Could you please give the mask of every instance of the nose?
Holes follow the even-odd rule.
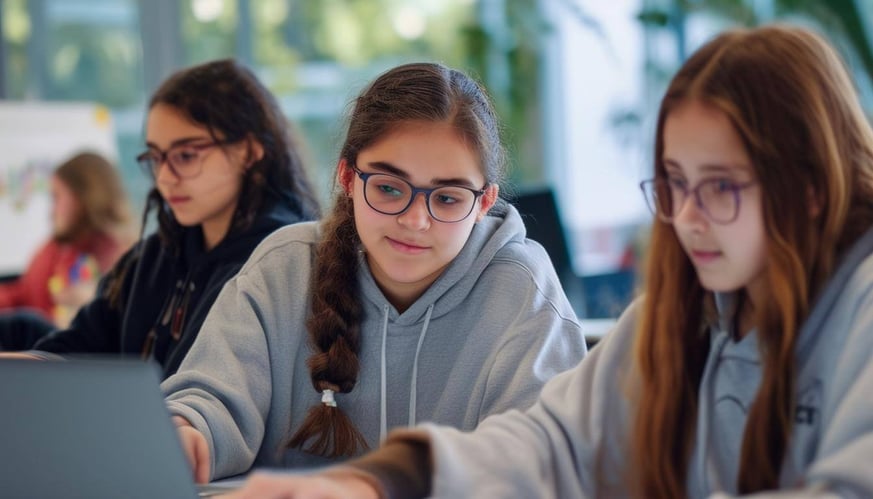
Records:
[[[680,205],[676,206],[673,221],[674,226],[681,228],[685,228],[693,230],[702,230],[708,222],[706,215],[694,195],[689,193]]]
[[[180,179],[173,169],[169,164],[169,160],[164,158],[159,165],[155,174],[155,179],[157,183],[170,184],[178,183]]]
[[[419,231],[425,230],[430,227],[431,219],[427,206],[426,195],[423,193],[417,193],[409,207],[402,213],[398,217],[398,223],[412,230]]]

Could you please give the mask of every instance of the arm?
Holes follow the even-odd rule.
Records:
[[[483,301],[484,320],[491,324],[492,337],[483,337],[479,347],[490,354],[485,365],[484,376],[478,380],[482,384],[481,399],[475,400],[478,404],[478,420],[512,409],[527,409],[534,403],[546,382],[556,375],[573,367],[585,356],[587,350],[582,329],[553,269],[544,251],[536,246],[502,257],[495,257],[491,264],[478,280],[477,293]]]
[[[429,442],[430,456],[434,468],[432,494],[439,497],[606,497],[628,495],[622,470],[627,458],[623,452],[627,429],[626,374],[630,372],[629,355],[633,341],[636,306],[631,305],[612,332],[575,367],[556,376],[546,384],[536,403],[524,413],[515,410],[487,418],[474,432],[464,433],[451,428],[424,425],[421,429],[395,433],[387,442]]]
[[[594,491],[607,489],[596,484],[595,462],[600,456],[604,417],[598,417],[594,409],[599,397],[593,393],[594,385],[605,382],[607,359],[597,360],[608,342],[622,343],[615,332],[573,370],[557,376],[547,384],[537,404],[524,414],[514,411],[488,418],[474,432],[466,433],[447,427],[427,425],[411,430],[394,430],[380,448],[362,457],[313,476],[273,475],[256,474],[233,498],[262,497],[310,497],[306,493],[312,493],[316,497],[341,498],[508,497],[579,497],[596,496]],[[620,353],[621,345],[616,345],[606,356]],[[581,404],[575,392],[582,392]],[[617,487],[610,492],[622,494]]]
[[[100,279],[94,299],[82,306],[74,317],[68,328],[53,332],[36,343],[34,349],[58,354],[79,353],[116,353],[120,351],[122,314],[130,294],[137,262],[137,250],[132,248],[116,265],[109,274]],[[122,279],[119,303],[117,307],[112,307],[106,291],[112,289],[117,279]]]
[[[489,372],[479,414],[480,421],[491,415],[505,412],[511,409],[526,409],[535,402],[546,382],[558,374],[574,367],[585,355],[587,351],[581,327],[575,318],[562,317],[550,308],[531,310],[525,317],[509,326],[507,340],[497,351]]]
[[[0,310],[13,308],[19,306],[21,293],[21,277],[20,277],[12,281],[0,284]]]
[[[50,241],[42,246],[29,262],[26,271],[14,281],[0,285],[0,309],[4,309],[20,307],[28,307],[37,308],[46,314],[50,313],[52,305],[48,291],[48,280],[55,257],[57,246]],[[40,286],[43,291],[39,291]]]
[[[235,475],[247,471],[251,466],[260,448],[265,430],[265,422],[270,408],[272,392],[272,374],[265,333],[261,322],[262,312],[252,291],[259,297],[267,296],[245,272],[228,282],[213,305],[197,337],[176,374],[168,378],[162,385],[171,414],[182,418],[204,437],[206,442],[212,479]]]
[[[334,499],[376,499],[387,497],[379,491],[379,487],[374,478],[348,468],[329,470],[313,475],[298,475],[258,472],[247,480],[243,488],[233,493],[223,497],[227,499],[282,499],[305,498]]]

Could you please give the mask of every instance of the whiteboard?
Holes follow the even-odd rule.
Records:
[[[101,105],[85,103],[28,102],[0,101],[0,242],[0,276],[19,274],[24,271],[30,259],[41,244],[49,237],[51,232],[49,178],[55,167],[76,153],[86,150],[101,153],[113,162],[117,161],[117,146],[109,110]]]

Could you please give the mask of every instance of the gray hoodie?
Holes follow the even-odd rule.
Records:
[[[627,497],[630,493],[625,472],[627,438],[631,421],[629,407],[623,389],[630,363],[639,303],[632,304],[619,320],[615,329],[575,368],[556,377],[546,385],[537,403],[525,413],[514,411],[485,420],[473,434],[426,424],[423,430],[401,432],[388,440],[430,440],[435,469],[432,485],[434,497],[529,497],[552,498],[591,497]],[[797,346],[798,372],[794,426],[781,475],[782,492],[762,495],[777,497],[873,497],[873,324],[873,230],[853,246],[821,294],[801,330]],[[730,325],[724,320],[711,329],[712,341],[700,389],[696,439],[688,472],[688,496],[694,498],[735,495],[739,453],[747,412],[760,384],[761,366],[754,330],[738,341],[728,335]],[[720,296],[717,303],[722,316],[730,316],[732,297]]]
[[[349,393],[336,395],[336,403],[349,415],[372,449],[377,446],[390,428],[431,421],[471,431],[485,416],[532,405],[545,381],[576,364],[586,352],[583,334],[545,251],[535,242],[525,239],[524,224],[512,207],[504,218],[491,216],[476,224],[464,248],[426,292],[402,314],[389,304],[374,280],[362,254],[358,281],[365,315],[361,327],[360,373],[356,387]],[[329,464],[329,460],[284,447],[313,405],[320,403],[320,394],[313,388],[306,361],[312,352],[304,323],[310,312],[310,279],[320,227],[313,222],[281,228],[261,244],[237,276],[226,285],[211,310],[198,337],[177,373],[162,384],[171,413],[184,417],[204,434],[211,450],[213,479],[245,472],[253,465],[297,467]]]

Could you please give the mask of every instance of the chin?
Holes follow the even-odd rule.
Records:
[[[180,225],[184,227],[192,227],[201,224],[201,221],[187,217],[180,217],[174,214],[174,218],[176,222]]]
[[[729,293],[737,291],[743,287],[741,284],[736,284],[721,282],[709,280],[700,279],[700,283],[702,287],[708,291],[719,293]]]

